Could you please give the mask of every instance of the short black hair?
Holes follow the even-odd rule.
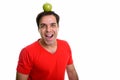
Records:
[[[36,18],[36,22],[39,29],[39,22],[43,16],[50,15],[51,15],[55,16],[58,26],[59,24],[59,19],[60,19],[59,15],[54,12],[55,11],[51,11],[45,12],[46,11],[39,13]]]

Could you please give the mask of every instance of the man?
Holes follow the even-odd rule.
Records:
[[[64,40],[57,39],[58,32],[59,28],[59,15],[52,11],[47,11],[49,12],[42,12],[36,17],[37,27],[38,25],[38,30],[41,36],[41,38],[29,45],[25,47],[21,50],[18,63],[17,68],[16,80],[64,80],[65,70],[67,71],[69,80],[78,80],[77,72],[76,71],[73,62],[71,50],[69,44]]]

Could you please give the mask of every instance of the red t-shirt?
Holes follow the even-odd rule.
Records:
[[[29,75],[29,79],[27,80],[64,80],[64,77],[66,66],[73,63],[71,51],[69,44],[65,41],[57,39],[58,46],[56,52],[53,54],[52,54],[44,49],[39,43],[38,40],[22,49],[20,53],[19,59],[17,67],[17,72],[24,74],[28,74]]]

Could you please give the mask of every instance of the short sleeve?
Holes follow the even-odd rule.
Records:
[[[69,59],[67,65],[73,64],[72,52],[70,47],[68,43],[67,42],[68,49]]]
[[[32,68],[32,63],[30,55],[28,51],[24,48],[23,48],[20,53],[17,67],[17,72],[24,74],[29,74]]]

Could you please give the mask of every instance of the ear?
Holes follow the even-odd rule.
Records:
[[[57,28],[59,32],[59,24],[57,24]]]
[[[59,25],[58,27],[58,32],[59,30]]]
[[[59,32],[59,28],[58,26],[58,30]]]
[[[38,32],[40,33],[40,28],[38,28]]]

